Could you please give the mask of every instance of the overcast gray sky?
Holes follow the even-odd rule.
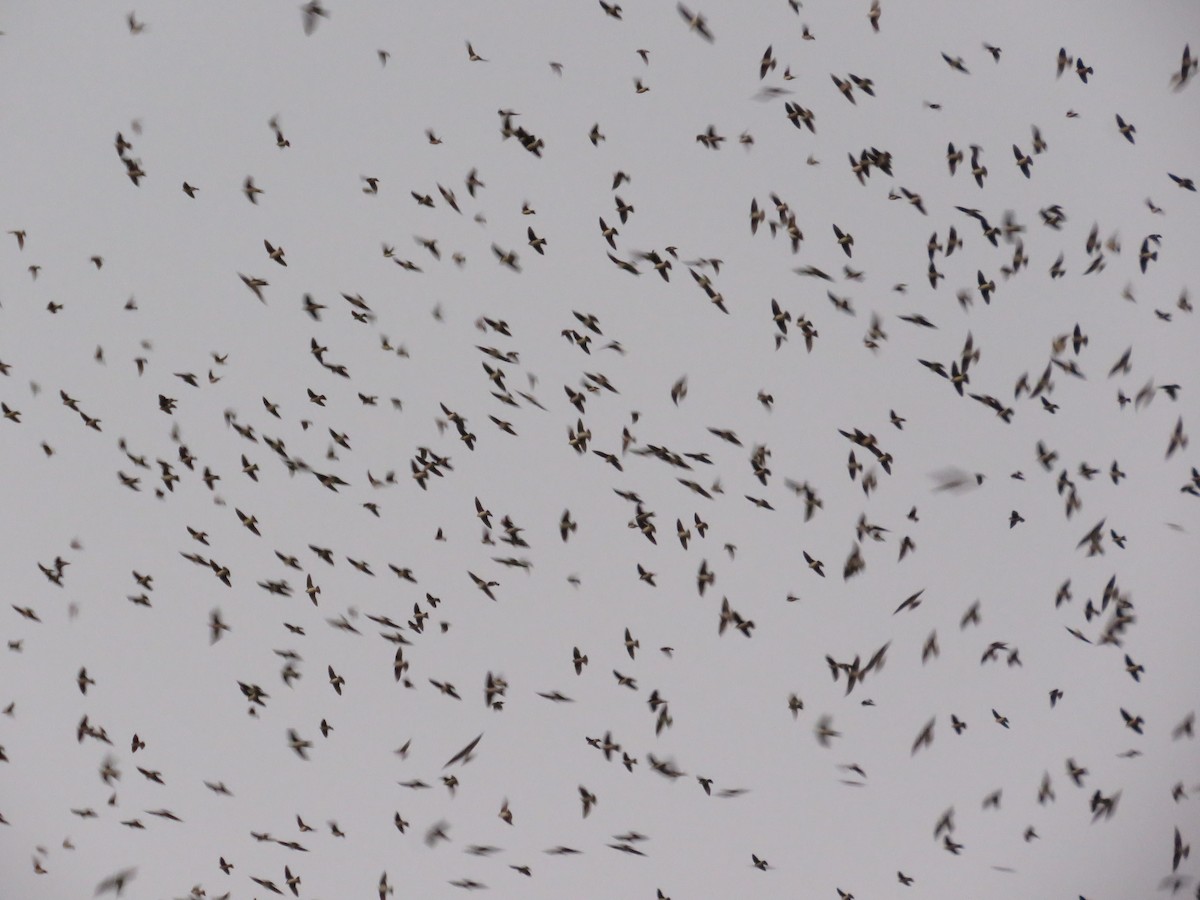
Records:
[[[1198,87],[1171,88],[1187,42],[1200,43],[1194,3],[884,3],[875,34],[867,2],[706,4],[707,41],[670,2],[628,3],[618,19],[594,2],[330,2],[309,35],[296,2],[140,3],[10,3],[1,10],[0,393],[0,551],[6,600],[0,627],[0,884],[3,898],[85,897],[127,868],[126,898],[274,896],[257,878],[314,900],[374,897],[383,871],[399,897],[456,897],[471,882],[503,897],[832,897],[1123,898],[1152,895],[1172,871],[1173,839],[1200,840],[1200,758],[1185,725],[1199,704],[1194,638],[1198,511],[1195,445],[1167,448],[1197,423],[1195,289],[1200,199],[1168,177],[1197,178]],[[872,148],[892,156],[860,183],[846,158]],[[538,157],[502,133],[503,111],[544,144]],[[887,646],[884,662],[846,693],[847,669]],[[973,346],[963,396],[920,359],[957,371]],[[501,710],[484,705],[487,673],[507,681]],[[439,464],[423,488],[412,476],[420,448]],[[718,631],[723,600],[753,629]],[[793,127],[784,104],[812,110],[815,131]],[[989,244],[980,222],[1024,227]],[[392,677],[399,633],[411,687]],[[239,681],[269,695],[252,717]],[[1197,862],[1183,859],[1175,875],[1193,893]],[[952,809],[954,855],[934,827]],[[822,503],[810,520],[791,481]],[[289,729],[313,744],[304,760],[289,747]],[[469,762],[442,765],[481,733]],[[1093,792],[1117,803],[1093,823]],[[503,544],[507,515],[528,546]],[[971,144],[987,173],[981,189],[972,177]],[[640,253],[672,262],[668,283]],[[711,126],[724,140],[715,151],[696,141]],[[620,743],[612,761],[584,739]],[[209,642],[213,611],[230,629]],[[843,577],[856,546],[866,568]],[[750,458],[767,449],[763,485]],[[491,513],[490,545],[474,499]],[[947,144],[965,155],[951,176]],[[751,200],[766,216],[752,235]],[[1034,161],[1026,179],[1012,148]],[[564,509],[578,529],[560,539]],[[957,471],[966,486],[937,491]]]

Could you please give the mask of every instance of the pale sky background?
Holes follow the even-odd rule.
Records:
[[[504,898],[822,897],[1149,898],[1171,872],[1173,832],[1200,842],[1200,754],[1171,731],[1200,706],[1195,630],[1200,504],[1187,492],[1196,445],[1163,458],[1177,421],[1196,429],[1197,318],[1176,301],[1196,288],[1200,201],[1166,174],[1199,178],[1200,87],[1170,90],[1186,42],[1200,43],[1195,3],[884,3],[877,35],[864,2],[705,4],[712,44],[690,31],[672,2],[627,2],[620,22],[592,1],[405,4],[335,0],[309,37],[296,2],[141,3],[131,35],[125,7],[102,2],[5,3],[0,10],[0,230],[0,267],[0,398],[21,422],[0,420],[3,591],[0,715],[0,898],[88,898],[107,875],[138,867],[122,896],[266,898],[289,866],[305,899],[372,898],[384,870],[400,898],[458,897],[465,878]],[[981,353],[967,388],[1013,406],[1009,425],[916,362],[956,360],[969,332]],[[1079,324],[1089,344],[1060,354],[1086,377],[1053,368],[1053,415],[1012,389],[1023,372],[1036,383],[1058,338]],[[1016,243],[992,247],[957,205],[1021,223],[1028,268],[1006,279]],[[611,264],[597,217],[619,228],[617,257],[678,247],[668,285],[643,262],[637,278]],[[423,634],[404,626],[411,690],[392,679],[393,646],[366,614],[409,622],[415,603],[430,615]],[[1096,644],[1113,612],[1085,621],[1112,575],[1136,616],[1117,647]],[[879,485],[868,498],[845,466],[856,427],[894,456],[891,476],[856,448]],[[774,220],[773,191],[796,213],[802,247],[748,228],[751,198]],[[473,498],[519,524],[530,547],[483,546]],[[886,666],[847,695],[824,660],[864,660],[889,641]],[[349,484],[336,493],[287,470],[262,437]],[[871,147],[892,152],[894,179],[876,170],[860,187],[845,157]],[[944,161],[949,142],[983,147],[985,188]],[[926,241],[954,225],[965,246],[935,260],[945,282],[928,287]],[[730,315],[710,305],[684,261],[722,259],[714,280]],[[688,473],[632,451],[650,444],[712,457]],[[809,354],[794,321],[777,351],[770,299],[819,331]],[[636,511],[613,490],[636,491],[655,516],[657,546],[626,526]],[[420,490],[409,465],[422,445],[454,466]],[[500,135],[500,108],[546,143],[540,159]],[[886,539],[861,541],[865,572],[841,577],[862,514]],[[1085,275],[1091,226],[1120,242],[1101,272]],[[978,489],[938,493],[933,474],[951,467],[987,476]],[[440,402],[467,418],[475,450],[437,426]],[[584,741],[607,733],[638,761],[632,774]],[[722,598],[756,625],[751,638],[717,629]],[[845,102],[829,75],[872,78],[876,95]],[[825,505],[810,521],[783,479],[809,483]],[[571,311],[599,316],[589,356],[560,333],[585,330]],[[620,392],[589,392],[582,417],[566,399],[599,372]],[[496,401],[481,361],[504,370],[518,408]],[[135,188],[112,144],[119,131],[147,174]],[[697,512],[711,528],[682,549],[672,524]],[[1023,178],[1010,147],[1032,150],[1031,125],[1049,144]],[[1054,69],[1060,46],[1095,69],[1088,82]],[[1018,648],[1022,666],[979,662],[993,640]],[[1055,481],[1065,467],[1083,507],[1068,520]],[[198,552],[231,569],[232,588],[179,555]],[[508,680],[502,712],[483,706],[488,671]],[[1121,795],[1113,817],[1092,824],[1093,791]],[[770,448],[770,483],[759,485],[748,459],[756,444]],[[933,837],[936,821],[952,807],[957,857]],[[787,122],[785,101],[814,110],[816,135]],[[619,473],[590,451],[618,453],[624,426],[635,437]],[[1139,407],[1117,404],[1149,384],[1180,386]],[[299,653],[301,679],[285,687],[276,650]],[[252,718],[237,682],[259,684],[270,697]],[[622,226],[610,182],[619,169],[633,179],[615,191],[636,210]],[[666,698],[673,724],[656,737],[651,691]],[[149,608],[136,604],[133,571],[154,576]],[[321,368],[308,350],[314,337],[350,380]],[[361,295],[376,318],[357,323],[341,294]],[[1075,546],[1103,518],[1103,556]],[[566,439],[580,417],[593,436],[583,456]],[[710,501],[688,491],[676,477],[724,486]],[[97,433],[60,401],[61,389],[101,423]],[[74,740],[82,715],[114,741]],[[1060,231],[1044,226],[1038,212],[1059,203],[1067,217]],[[1138,248],[1159,233],[1158,259],[1139,272]],[[499,583],[494,604],[472,586],[467,570]],[[210,646],[207,620],[215,608],[232,629]],[[315,744],[304,762],[287,747],[291,728]],[[608,849],[632,829],[645,858]],[[520,274],[497,264],[491,244],[519,254]],[[649,754],[687,773],[673,782],[650,769]],[[726,140],[718,152],[695,142],[711,123]],[[482,731],[472,762],[441,767]],[[840,735],[822,748],[813,732],[824,715]],[[307,853],[252,839],[251,830],[305,845]],[[161,499],[160,458],[182,479]],[[975,288],[977,270],[998,284],[989,306]],[[507,322],[512,336],[476,330],[480,316]],[[476,347],[519,352],[518,364],[495,363]],[[934,717],[933,745],[911,753],[914,737]],[[122,774],[113,791],[98,775],[109,755]],[[564,508],[580,524],[566,545],[557,532]],[[407,272],[380,253],[384,243],[424,271]],[[852,260],[835,243],[832,224],[855,236]],[[757,66],[769,44],[779,65],[760,83]],[[255,430],[255,444],[225,425],[225,411]],[[702,560],[717,576],[702,598],[695,582]],[[1145,717],[1143,736],[1124,727],[1120,709]],[[441,821],[450,839],[430,849],[422,838]],[[1059,454],[1050,472],[1037,463],[1038,441]],[[257,516],[261,538],[241,528],[234,509]],[[326,306],[318,323],[302,312],[303,294]],[[922,665],[921,647],[934,631],[942,653]],[[67,560],[60,588],[37,568]],[[237,274],[267,279],[261,304]],[[322,588],[316,609],[302,591],[306,572]],[[831,305],[825,291],[853,299],[853,318]],[[1066,774],[1068,757],[1089,770],[1080,788]],[[252,207],[240,189],[247,175],[264,191]],[[263,240],[286,249],[286,269],[267,258]],[[929,216],[887,192],[920,193]],[[794,274],[806,264],[824,269],[836,284]],[[888,338],[863,346],[874,313]],[[472,168],[486,185],[472,200],[463,181]],[[1125,672],[1124,652],[1146,668],[1138,684]],[[745,446],[723,443],[708,428],[732,428]],[[1105,377],[1130,346],[1132,372]],[[1137,128],[1132,147],[1117,130],[1117,113]],[[544,257],[527,244],[527,227],[548,240]],[[1074,599],[1055,608],[1055,591],[1069,578]],[[428,679],[453,683],[462,701],[439,694]],[[670,386],[687,375],[688,396],[675,406]],[[84,697],[74,683],[81,665],[95,681]],[[802,550],[825,562],[825,579],[805,566]],[[1199,859],[1178,869],[1192,894]],[[395,578],[387,563],[412,568],[417,584]],[[590,658],[580,677],[571,666],[574,645]],[[579,786],[599,799],[582,819]],[[256,586],[287,579],[291,598]],[[1057,800],[1036,801],[1046,772]],[[437,238],[439,262],[413,237]],[[981,624],[958,627],[976,600]],[[916,610],[891,611],[924,588]],[[329,627],[345,615],[361,636]],[[529,572],[492,559],[528,558]],[[792,94],[756,100],[768,84]],[[307,548],[332,548],[332,568]],[[899,320],[919,312],[936,330]]]

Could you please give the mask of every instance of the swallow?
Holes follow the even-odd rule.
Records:
[[[918,735],[911,748],[910,755],[914,755],[921,746],[931,746],[934,734],[933,730],[936,721],[936,717],[929,720]]]
[[[281,247],[273,247],[269,241],[264,240],[264,244],[269,258],[281,265],[286,267],[287,263],[284,257],[285,250]]]
[[[906,609],[915,609],[921,605],[921,597],[924,592],[924,588],[907,598],[894,610],[893,615],[897,614]]]
[[[564,543],[568,540],[568,536],[577,530],[578,523],[572,520],[570,514],[570,510],[565,510],[560,520],[559,529],[561,538]]]
[[[1178,71],[1172,74],[1171,83],[1174,91],[1180,91],[1188,82],[1192,76],[1196,72],[1199,61],[1190,54],[1190,44],[1185,44],[1181,59],[1180,67]]]
[[[619,687],[620,686],[627,687],[632,690],[637,690],[637,686],[636,679],[630,676],[627,676],[614,669],[613,674]]]
[[[906,189],[901,186],[900,192],[908,201],[914,207],[923,215],[927,215],[921,196]]]
[[[760,63],[759,72],[760,81],[762,80],[768,72],[775,69],[777,62],[772,54],[773,49],[773,45],[769,45],[764,54]]]
[[[640,271],[634,264],[616,257],[612,253],[608,253],[608,258],[616,265],[624,271],[634,275],[641,275]]]
[[[321,5],[320,0],[312,0],[301,7],[303,18],[302,20],[304,32],[306,36],[311,36],[314,32],[321,18],[329,19],[329,12]]]
[[[1135,716],[1130,714],[1124,708],[1120,708],[1120,712],[1124,721],[1126,726],[1138,734],[1143,734],[1144,719],[1141,715]]]
[[[1178,827],[1175,827],[1174,832],[1172,870],[1174,873],[1178,868],[1180,862],[1188,857],[1190,850],[1190,845],[1184,845]]]
[[[841,247],[848,258],[852,258],[852,247],[854,243],[854,239],[852,235],[848,233],[844,233],[835,223],[832,227],[835,235],[836,241]]]
[[[1133,136],[1136,132],[1136,128],[1132,124],[1126,123],[1120,114],[1116,114],[1115,118],[1119,133],[1130,143],[1134,145],[1135,141]]]
[[[238,273],[243,282],[255,295],[260,301],[265,304],[265,298],[263,294],[262,288],[268,286],[268,282],[263,279]]]
[[[309,758],[306,752],[313,747],[312,742],[302,739],[294,729],[288,729],[288,746],[293,749],[300,758],[307,761]]]
[[[1168,445],[1165,458],[1169,459],[1177,449],[1185,449],[1188,444],[1188,436],[1183,432],[1182,417],[1179,417],[1173,429]]]
[[[437,688],[443,694],[452,697],[453,699],[462,700],[456,689],[451,683],[438,681],[434,679],[428,679],[430,684]]]
[[[828,747],[830,738],[842,736],[832,729],[832,717],[828,715],[823,715],[819,720],[814,730],[818,743],[823,747]]]
[[[1140,249],[1138,258],[1141,271],[1145,275],[1149,262],[1158,260],[1158,251],[1150,251],[1150,238],[1145,238]]]
[[[943,51],[941,55],[944,61],[953,69],[968,75],[969,71],[965,66],[961,56],[952,58]]]
[[[854,84],[849,81],[844,81],[831,73],[831,78],[835,85],[843,96],[850,102],[856,105],[856,101],[853,95]]]
[[[527,227],[527,231],[528,241],[529,245],[535,249],[540,255],[544,255],[544,248],[548,242],[545,238],[537,236],[531,227]]]
[[[1140,682],[1140,676],[1145,670],[1143,666],[1134,662],[1127,653],[1124,657],[1125,670],[1134,680]]]
[[[261,532],[257,529],[257,518],[252,515],[247,515],[235,508],[235,510],[243,526],[257,536],[261,536]]]
[[[247,176],[244,181],[242,190],[249,201],[253,204],[257,205],[257,195],[264,193],[264,191],[256,186],[254,182],[253,176]]]
[[[717,133],[714,126],[710,124],[704,132],[696,136],[696,141],[709,149],[720,150],[720,144],[726,139]]]
[[[677,3],[677,9],[682,18],[687,22],[690,30],[694,31],[707,41],[712,43],[714,38],[703,15],[697,13],[693,13],[681,3]]]
[[[210,614],[209,624],[210,634],[210,645],[214,644],[220,640],[222,632],[232,630],[222,619],[219,609],[214,609]]]
[[[956,148],[952,141],[947,146],[947,150],[945,156],[949,170],[951,176],[955,175],[957,166],[963,163],[964,157],[962,150]]]
[[[1030,178],[1033,161],[1032,157],[1024,154],[1015,143],[1012,147],[1016,163],[1026,178]]]
[[[624,639],[624,645],[630,658],[634,660],[636,649],[640,647],[640,642],[637,640],[632,638],[629,628],[625,628]]]
[[[110,892],[119,897],[129,882],[136,876],[137,868],[133,867],[118,872],[102,880],[96,887],[95,892],[96,896]]]
[[[273,881],[254,876],[250,876],[251,880],[258,884],[262,887],[276,894],[283,895],[283,891],[278,888]]]
[[[483,737],[483,733],[480,734],[448,760],[442,767],[444,769],[457,762],[464,765],[474,758],[472,753]]]
[[[584,786],[580,785],[578,788],[582,806],[582,817],[585,818],[590,814],[591,810],[597,803],[597,799],[595,795],[587,790]]]
[[[848,77],[853,84],[870,97],[874,97],[874,83],[872,79],[858,76],[849,72]],[[883,167],[886,172],[888,166],[881,166]]]
[[[977,270],[977,287],[986,304],[990,304],[990,298],[996,289],[996,285],[993,279],[985,279],[981,270]]]

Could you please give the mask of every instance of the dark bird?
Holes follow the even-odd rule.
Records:
[[[314,33],[321,18],[328,19],[330,14],[322,5],[319,0],[311,0],[302,7],[304,33],[309,36]]]
[[[687,22],[690,30],[694,31],[707,41],[711,43],[714,39],[712,34],[708,27],[704,16],[698,13],[693,13],[681,3],[677,3],[677,9],[682,18]]]
[[[1143,728],[1145,721],[1141,715],[1135,716],[1127,712],[1124,708],[1120,708],[1120,712],[1124,721],[1126,726],[1138,734],[1143,734]]]
[[[933,741],[934,729],[936,718],[931,718],[922,729],[913,743],[910,753],[912,755],[923,746],[931,746]]]
[[[1174,832],[1173,848],[1172,867],[1172,873],[1177,870],[1181,861],[1187,858],[1190,852],[1190,845],[1184,845],[1182,841],[1181,834],[1178,827],[1175,827]]]
[[[311,741],[302,739],[294,729],[288,729],[288,744],[296,753],[301,759],[308,760],[307,752],[313,745]]]
[[[1019,167],[1023,175],[1027,178],[1031,178],[1031,169],[1033,162],[1032,157],[1023,153],[1015,143],[1012,147],[1017,166]]]
[[[961,56],[952,58],[943,51],[941,55],[944,61],[953,69],[968,75],[969,71],[965,66]]]
[[[131,867],[118,872],[101,881],[95,889],[96,897],[111,891],[120,898],[124,889],[136,875],[137,867]]]
[[[1126,123],[1120,114],[1116,114],[1115,117],[1119,132],[1129,143],[1134,144],[1135,140],[1133,136],[1136,132],[1136,128],[1131,123]]]
[[[472,753],[483,737],[483,733],[481,733],[470,742],[461,750],[449,759],[442,767],[444,769],[457,762],[464,765],[473,759]]]

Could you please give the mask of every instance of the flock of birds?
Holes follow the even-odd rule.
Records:
[[[133,200],[166,181],[184,216],[223,192],[266,228],[226,280],[237,312],[227,327],[270,339],[287,379],[260,390],[255,360],[228,348],[194,348],[161,316],[128,357],[106,350],[145,313],[135,295],[117,306],[87,365],[119,372],[117,395],[58,379],[55,348],[22,346],[14,309],[56,327],[85,302],[54,290],[53,233],[11,219],[4,226],[0,397],[7,482],[54,483],[85,454],[103,465],[116,505],[75,497],[77,540],[41,553],[37,588],[9,594],[0,682],[0,860],[9,867],[23,851],[48,886],[76,867],[71,854],[86,843],[122,865],[93,879],[97,896],[308,897],[334,841],[360,836],[337,819],[239,804],[238,765],[213,755],[200,773],[171,766],[172,721],[139,715],[139,697],[108,693],[122,665],[108,646],[38,669],[59,633],[123,622],[122,655],[156,639],[166,616],[183,616],[194,639],[171,653],[205,659],[207,701],[265,748],[252,765],[291,773],[287,801],[319,807],[305,768],[334,757],[354,770],[380,742],[393,767],[391,816],[371,825],[403,846],[335,896],[433,897],[442,887],[411,876],[404,854],[451,846],[470,858],[449,886],[527,896],[544,872],[579,854],[610,854],[568,896],[639,896],[622,879],[625,859],[659,865],[636,803],[623,812],[632,827],[611,835],[590,827],[611,805],[612,772],[644,780],[638,802],[668,815],[678,782],[709,798],[750,804],[780,773],[737,776],[692,766],[673,729],[722,729],[721,710],[687,697],[701,668],[729,666],[730,680],[754,671],[756,653],[797,653],[828,674],[765,698],[754,714],[806,728],[806,750],[832,765],[801,776],[864,789],[875,720],[921,711],[899,767],[974,732],[1022,730],[1037,705],[1074,724],[1078,750],[1068,760],[1036,760],[1037,779],[994,789],[981,800],[985,814],[1015,794],[1072,805],[1084,828],[1120,817],[1125,787],[1096,756],[1152,765],[1157,747],[1195,739],[1194,685],[1163,686],[1138,639],[1137,568],[1121,564],[1160,536],[1129,528],[1103,505],[1170,479],[1167,534],[1188,541],[1200,488],[1185,417],[1195,365],[1139,349],[1147,329],[1195,329],[1187,287],[1142,313],[1138,281],[1154,274],[1175,216],[1195,218],[1194,174],[1165,168],[1143,189],[1173,198],[1137,211],[1157,223],[1128,253],[1117,230],[1078,224],[1086,213],[1056,202],[1000,213],[1007,175],[1034,182],[1053,153],[1069,153],[1081,114],[1070,108],[993,149],[953,136],[937,164],[950,187],[916,189],[915,161],[900,152],[817,143],[832,118],[860,115],[891,88],[860,72],[816,72],[804,56],[815,35],[798,0],[787,0],[781,31],[759,57],[736,62],[773,128],[732,137],[711,124],[684,139],[701,156],[736,141],[751,158],[778,141],[808,163],[774,175],[780,187],[746,199],[739,241],[726,252],[676,247],[633,156],[620,160],[603,204],[586,209],[587,234],[537,224],[592,195],[557,198],[537,180],[555,157],[621,156],[618,122],[569,135],[554,122],[501,107],[491,145],[468,146],[469,170],[406,182],[369,171],[348,189],[358,202],[385,204],[404,241],[384,236],[374,264],[423,299],[422,277],[497,270],[489,297],[439,288],[431,327],[471,338],[443,384],[415,336],[394,340],[395,310],[368,290],[291,289],[336,263],[283,244],[292,224],[267,218],[284,176],[264,169],[229,185],[198,171],[181,172],[148,119],[118,126],[111,174]],[[968,537],[929,529],[943,511],[1000,494],[1002,538],[1038,520],[1046,535],[1065,530],[1072,558],[1037,575],[1047,585],[1023,636],[984,630],[1000,602],[993,572],[965,602],[909,581],[913,559],[932,554],[976,577]],[[785,359],[791,379],[740,399],[736,430],[709,374],[665,372],[638,333],[665,309],[676,320],[671,340],[727,328],[731,367]],[[1060,284],[1087,293],[1107,268],[1128,286],[1045,341],[1039,364],[1025,371],[985,336],[997,308],[1037,304]],[[998,866],[962,828],[953,798],[933,797],[941,812],[929,823],[889,809],[872,828],[920,832],[935,853],[883,860],[900,895],[917,895],[951,855],[1019,876],[1017,853]],[[11,806],[13,780],[45,777],[24,723],[78,709],[71,765],[87,769],[93,786],[62,809]],[[844,185],[860,205],[909,207],[904,273],[867,271],[876,255],[850,213],[815,208],[786,187],[808,172]],[[1200,892],[1187,868],[1200,778],[1193,758],[1158,799],[1144,854],[1161,862],[1162,890]],[[772,824],[735,836],[745,895],[873,897],[847,868],[837,884],[813,884],[797,862],[763,847]],[[137,832],[183,829],[210,804],[224,804],[218,858],[171,863],[186,884],[148,884]],[[881,418],[856,390],[818,381],[817,360],[837,355],[880,373],[918,372],[950,407],[917,398]],[[1023,676],[1029,658],[1083,644],[1095,665],[1129,680],[1122,695],[1084,699],[1055,681]],[[1086,432],[1129,427],[1161,459],[1157,473],[1060,449],[1045,430],[1066,418]],[[547,801],[553,816],[526,815],[512,775],[541,765],[540,739],[566,731],[573,791]],[[125,597],[98,596],[92,544],[110,517],[153,521],[154,538],[118,561]],[[937,466],[914,453],[914,432],[950,433],[961,425],[1001,448],[988,472]],[[883,670],[930,666],[962,648],[952,679],[971,688],[978,709],[929,707]],[[811,427],[795,423],[769,447],[766,422],[801,414],[785,394],[817,389],[839,422],[800,460],[785,446]],[[407,735],[342,726],[343,719],[385,720],[366,681],[403,708],[417,694],[440,710],[436,722],[406,717]],[[1026,63],[1089,92],[1104,92],[1106,72],[1066,48]],[[1008,51],[985,42],[982,54],[944,53],[926,87],[1012,62]],[[722,53],[721,21],[678,3],[676,24],[706,61]],[[816,649],[818,615],[872,623],[860,648]],[[315,42],[337,28],[344,8],[310,0],[291,26]],[[857,26],[882,55],[906,52],[886,39],[891,9],[864,3]],[[745,236],[788,264],[787,288],[747,271]],[[1186,100],[1199,63],[1188,47],[1162,71],[1163,91]],[[636,44],[643,12],[600,0],[590,28],[624,28]],[[14,584],[33,571],[11,506],[3,567]],[[556,266],[588,271],[577,299],[538,300]],[[1129,109],[1112,111],[1092,136],[1143,146]],[[504,168],[527,178],[519,210],[486,205]],[[505,49],[474,37],[446,67],[496,66]],[[610,635],[594,608],[559,599],[593,590],[631,621]],[[660,55],[635,46],[630,103],[648,92]],[[285,159],[304,143],[270,113],[261,140]],[[1141,713],[1142,690],[1175,690],[1171,722]],[[537,651],[557,682],[538,683],[503,674]],[[785,557],[753,562],[755,534],[790,534]],[[101,279],[124,250],[118,234],[104,253],[79,257]],[[994,671],[1021,682],[1015,709],[991,698]],[[1106,321],[1113,304],[1138,310],[1140,330],[1121,333]],[[909,113],[935,133],[946,104],[928,100]],[[460,796],[491,799],[487,823],[462,817]],[[372,66],[386,77],[406,54],[367,47]],[[468,659],[451,641],[472,629],[491,651]],[[154,42],[160,23],[128,13],[129,35]],[[637,734],[599,724],[618,710],[637,710]],[[422,791],[442,794],[441,814],[405,811]],[[657,900],[690,896],[654,867]],[[570,59],[549,62],[547,92],[572,76]],[[1038,820],[1009,823],[1026,846],[1042,839]],[[207,787],[205,798],[162,800],[187,781]],[[493,736],[512,713],[530,718],[505,742]],[[643,612],[668,592],[683,598],[668,615]],[[391,547],[388,559],[358,549],[362,533]],[[421,142],[437,153],[454,138],[428,127]],[[1104,734],[1115,723],[1132,743],[1118,754]],[[1112,897],[1145,896],[1156,886],[1113,885]],[[749,651],[737,664],[716,656],[740,640]],[[471,775],[489,756],[499,761],[485,784]],[[640,309],[615,300],[636,280]],[[1134,374],[1175,365],[1165,384]],[[925,335],[955,333],[949,356]],[[806,636],[789,647],[771,640],[795,627]],[[740,322],[757,335],[755,346],[738,348]],[[776,596],[737,587],[787,582]],[[595,568],[574,569],[592,541]],[[1028,885],[1005,895],[1050,896]]]

